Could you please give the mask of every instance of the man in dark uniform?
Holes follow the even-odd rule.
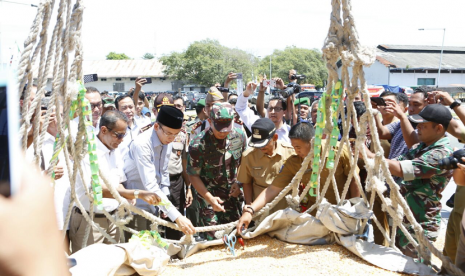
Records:
[[[211,108],[209,123],[209,127],[196,136],[190,143],[189,149],[187,171],[190,180],[192,184],[198,192],[198,199],[200,206],[200,223],[202,226],[222,224],[231,222],[236,220],[240,217],[241,209],[240,203],[238,197],[234,197],[230,191],[239,189],[236,182],[237,170],[240,165],[242,153],[246,148],[246,138],[245,134],[241,129],[233,127],[234,114],[230,103],[215,103]],[[214,232],[209,232],[206,239],[211,240],[215,239]]]

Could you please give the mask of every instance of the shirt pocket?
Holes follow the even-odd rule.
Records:
[[[264,166],[259,166],[257,167],[252,167],[252,171],[253,177],[258,178],[260,178],[265,177],[266,169]]]

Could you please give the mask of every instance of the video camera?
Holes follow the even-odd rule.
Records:
[[[458,168],[457,163],[464,164],[465,164],[463,160],[462,162],[462,157],[465,157],[465,149],[461,149],[454,152],[453,152],[452,156],[439,160],[438,167],[443,170],[449,170]]]
[[[286,98],[293,94],[296,94],[301,92],[301,86],[295,83],[289,83],[285,89],[279,91],[280,95],[284,98]]]
[[[304,75],[300,75],[294,74],[290,76],[290,79],[293,80],[301,80],[306,78],[306,76]]]
[[[229,88],[221,87],[217,87],[217,89],[221,92],[229,92]]]

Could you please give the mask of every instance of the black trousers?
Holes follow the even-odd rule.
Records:
[[[185,193],[184,182],[182,177],[182,173],[180,174],[170,175],[170,187],[169,185],[170,194],[168,198],[171,202],[178,210],[184,216],[185,198]],[[166,227],[165,237],[168,239],[175,239],[175,240],[179,239],[184,235],[182,232]],[[171,221],[168,217],[166,220]]]

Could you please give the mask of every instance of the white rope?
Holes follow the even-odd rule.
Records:
[[[372,210],[377,196],[381,199],[383,209],[393,219],[393,229],[390,238],[375,215],[372,219],[392,248],[399,250],[395,246],[395,238],[398,228],[402,231],[410,242],[418,249],[421,256],[429,263],[428,250],[442,260],[444,268],[457,275],[465,275],[434,247],[424,234],[421,226],[415,219],[408,205],[401,194],[389,171],[379,139],[367,89],[363,68],[372,64],[375,58],[373,49],[361,46],[353,17],[349,0],[331,0],[332,10],[330,17],[330,26],[322,50],[328,72],[327,93],[331,92],[334,84],[341,78],[347,93],[347,116],[344,112],[343,105],[339,106],[337,113],[342,119],[343,135],[336,153],[334,168],[330,170],[325,183],[320,183],[320,178],[330,147],[329,140],[321,150],[316,201],[306,212],[311,212],[320,204],[330,186],[334,191],[338,205],[342,203],[348,194],[350,183],[355,182],[365,203]],[[31,84],[25,90],[22,114],[23,121],[20,130],[22,137],[22,147],[26,148],[27,134],[34,113],[33,132],[34,162],[39,163],[39,158],[52,106],[58,107],[63,103],[63,118],[56,109],[59,138],[53,156],[63,148],[71,191],[71,199],[64,223],[65,227],[69,222],[73,205],[77,206],[88,224],[84,245],[92,228],[103,234],[109,241],[116,242],[106,232],[93,222],[93,208],[92,201],[89,215],[76,195],[76,178],[79,173],[82,179],[81,162],[86,155],[86,129],[80,106],[76,109],[76,115],[80,117],[76,139],[72,143],[69,115],[71,103],[77,96],[76,81],[83,79],[82,62],[83,49],[81,39],[83,8],[82,1],[78,0],[72,5],[71,0],[59,0],[56,22],[47,52],[48,31],[51,15],[55,6],[55,0],[45,0],[40,4],[29,35],[25,42],[18,69],[18,92],[22,93],[25,83],[32,84],[34,63],[39,59],[37,80],[38,84],[36,97],[29,107]],[[120,203],[115,218],[105,211],[104,213],[121,231],[138,232],[126,226],[131,217],[130,212],[140,215],[153,222],[153,226],[162,225],[180,231],[177,225],[159,218],[128,203],[108,180],[104,172],[99,171],[102,185],[106,185],[115,199]],[[311,188],[308,182],[303,192],[299,195],[299,185],[307,168],[312,166],[313,142],[309,155],[303,161],[301,167],[292,180],[274,199],[254,215],[255,221],[262,221],[276,204],[285,197],[292,208],[297,209]],[[349,161],[352,168],[340,196],[335,178],[335,172],[344,147],[350,148],[348,134],[352,125],[358,137],[355,144],[355,156],[349,155]],[[52,67],[52,93],[49,108],[45,116],[45,121],[40,130],[40,102]],[[355,170],[360,152],[365,163],[368,175],[366,191],[371,193],[369,199],[363,190],[362,184]],[[354,97],[361,92],[366,104],[367,112],[358,123],[353,105]],[[227,224],[195,228],[197,232],[216,231],[231,232],[238,222],[231,222]],[[364,145],[368,125],[371,130],[372,144],[377,156],[372,160],[367,158]],[[327,107],[324,134],[329,135],[334,127],[331,118],[331,109]],[[408,232],[403,223],[405,218],[414,230],[416,239]],[[390,198],[384,198],[384,181],[390,186]],[[186,236],[180,241],[169,241],[187,244],[194,242],[191,236]],[[57,163],[55,158],[50,165],[47,174],[51,175]],[[342,62],[341,75],[337,70],[338,59]],[[326,97],[326,107],[331,106],[332,97]],[[87,198],[92,198],[92,194],[86,193]],[[351,66],[352,76],[348,74]]]

